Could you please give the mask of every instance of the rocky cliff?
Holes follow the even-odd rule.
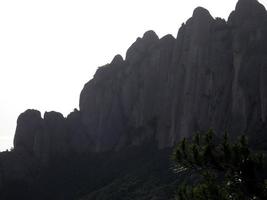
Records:
[[[214,19],[206,9],[199,7],[194,10],[193,15],[180,29],[176,38],[170,35],[159,38],[153,31],[149,31],[135,41],[127,51],[125,60],[119,55],[115,56],[111,63],[99,68],[92,79],[84,87],[80,96],[80,111],[76,110],[66,118],[56,112],[46,113],[43,120],[38,111],[27,111],[19,117],[14,143],[15,149],[23,148],[44,160],[48,159],[50,154],[64,154],[70,151],[79,152],[117,150],[128,146],[139,145],[147,141],[156,141],[159,148],[173,146],[180,138],[189,136],[195,131],[214,128],[218,134],[226,130],[233,134],[265,134],[267,130],[266,126],[267,114],[267,13],[264,7],[255,0],[239,0],[234,10],[227,21],[219,18]]]
[[[135,41],[128,50],[124,59],[119,55],[115,56],[111,63],[99,68],[92,79],[82,89],[80,97],[80,110],[76,109],[66,117],[57,112],[46,112],[43,117],[38,110],[27,110],[18,117],[13,151],[0,153],[0,199],[76,199],[84,194],[86,199],[124,199],[130,195],[132,199],[171,199],[177,180],[171,170],[169,156],[173,145],[183,137],[190,137],[193,132],[213,128],[218,135],[227,130],[232,137],[246,132],[254,146],[267,151],[267,13],[264,7],[255,0],[239,0],[234,11],[230,15],[227,21],[219,18],[214,19],[206,9],[200,7],[195,9],[192,16],[179,30],[176,38],[170,35],[159,38],[153,31],[149,31]]]

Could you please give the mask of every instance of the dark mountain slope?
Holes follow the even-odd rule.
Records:
[[[99,69],[92,80],[87,83],[81,93],[80,102],[80,111],[86,131],[94,141],[94,151],[102,151],[130,145],[141,144],[146,138],[155,138],[160,148],[171,146],[182,137],[187,136],[197,130],[205,130],[212,127],[218,132],[228,130],[231,134],[250,133],[257,131],[266,131],[265,126],[266,126],[267,106],[266,62],[267,54],[267,17],[265,8],[255,0],[240,0],[237,5],[235,11],[231,13],[228,22],[218,18],[213,19],[207,10],[200,8],[196,8],[192,16],[180,29],[176,40],[171,36],[166,36],[159,40],[153,31],[147,32],[132,45],[127,52],[125,62],[120,56],[116,56],[110,64]],[[138,130],[153,121],[156,125],[153,129],[145,129],[141,135],[132,130]]]
[[[219,134],[227,130],[233,138],[242,133],[247,134],[255,147],[267,150],[267,13],[264,7],[255,0],[239,0],[234,11],[230,15],[228,21],[218,18],[213,18],[206,9],[200,7],[195,9],[192,16],[180,29],[176,38],[170,35],[160,38],[152,31],[146,32],[142,38],[138,38],[127,51],[125,60],[118,54],[111,63],[99,68],[93,78],[84,87],[80,96],[80,110],[75,110],[66,117],[56,112],[47,112],[42,119],[40,112],[35,110],[27,110],[18,117],[13,152],[0,153],[0,190],[2,199],[8,199],[9,195],[22,194],[29,199],[72,199],[83,194],[88,199],[118,199],[128,195],[126,199],[140,199],[140,194],[148,199],[155,198],[149,195],[159,190],[163,195],[162,199],[166,199],[175,179],[174,175],[165,181],[163,173],[167,170],[170,176],[167,148],[171,147],[183,137],[190,137],[194,131],[206,130],[212,127]],[[158,161],[162,164],[152,178],[152,172]],[[136,163],[144,163],[140,170]],[[153,143],[153,152],[147,151]],[[126,165],[129,158],[131,165]],[[117,188],[124,189],[117,192]],[[154,178],[160,181],[154,182]]]
[[[182,137],[191,135],[196,130],[206,130],[211,127],[220,133],[227,129],[231,135],[240,133],[254,134],[266,132],[267,104],[267,16],[265,8],[255,0],[240,0],[231,14],[227,22],[219,18],[214,19],[205,8],[196,8],[192,16],[180,29],[176,40],[170,34],[160,39],[153,31],[146,32],[142,38],[138,38],[127,51],[125,60],[119,55],[115,56],[111,63],[99,68],[93,78],[84,87],[80,96],[80,111],[76,110],[65,119],[60,113],[46,113],[43,120],[31,113],[37,111],[26,111],[32,116],[32,120],[23,119],[27,114],[20,115],[15,138],[15,149],[20,146],[19,138],[25,137],[29,143],[23,146],[29,151],[33,151],[39,157],[46,157],[49,152],[60,153],[71,151],[79,152],[117,150],[129,146],[142,144],[145,140],[157,140],[159,148],[170,147]],[[35,121],[41,119],[42,127],[35,131]]]

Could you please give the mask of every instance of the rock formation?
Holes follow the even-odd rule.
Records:
[[[125,62],[117,55],[111,63],[99,69],[92,80],[87,83],[82,91],[80,99],[80,110],[86,131],[93,139],[96,151],[111,149],[131,144],[139,144],[146,139],[156,139],[160,147],[171,146],[182,137],[187,136],[198,130],[205,130],[211,127],[220,132],[227,130],[232,134],[250,133],[264,126],[266,121],[267,67],[266,59],[267,41],[267,18],[265,8],[255,0],[239,0],[235,11],[231,13],[228,22],[218,18],[214,19],[206,9],[200,7],[195,9],[193,15],[180,29],[176,40],[168,35],[160,39],[151,31],[147,32],[132,45],[127,52]],[[153,127],[148,126],[153,123]]]
[[[267,13],[264,7],[255,0],[239,0],[234,11],[230,15],[228,21],[218,18],[214,19],[206,9],[199,7],[194,10],[193,15],[179,30],[176,38],[170,35],[159,38],[153,31],[149,31],[135,41],[127,51],[125,61],[121,55],[115,56],[111,63],[99,68],[92,79],[84,85],[80,95],[80,110],[76,109],[66,117],[56,112],[46,112],[43,118],[38,110],[27,110],[18,117],[13,151],[0,153],[0,199],[75,199],[70,196],[80,195],[84,188],[89,195],[84,199],[100,199],[95,197],[99,195],[101,199],[109,199],[117,189],[114,184],[121,189],[134,183],[136,191],[140,194],[154,192],[155,187],[161,188],[161,192],[168,192],[167,184],[176,179],[170,171],[165,175],[168,164],[166,158],[170,153],[170,148],[183,137],[189,137],[195,132],[213,128],[219,134],[227,130],[232,137],[246,132],[255,146],[267,151]],[[145,189],[135,180],[137,174],[149,187],[153,181],[154,186]],[[101,198],[103,190],[108,198]],[[147,165],[137,168],[145,162],[151,163]],[[163,180],[159,185],[156,179]],[[124,162],[129,158],[131,162]],[[166,176],[170,176],[167,182]],[[122,171],[124,175],[121,180]]]
[[[46,113],[43,120],[37,111],[27,111],[18,118],[18,125],[14,141],[15,149],[22,148],[28,151],[33,151],[36,156],[45,161],[52,154],[65,154],[69,151],[82,152],[117,150],[128,146],[139,145],[146,141],[152,140],[158,143],[159,148],[172,146],[183,137],[189,136],[195,131],[213,128],[219,134],[226,130],[231,134],[252,133],[266,133],[267,106],[267,14],[265,8],[255,0],[240,0],[227,21],[219,18],[214,19],[206,9],[199,7],[194,10],[193,15],[180,29],[176,39],[169,34],[160,39],[153,31],[146,32],[142,38],[138,38],[127,51],[125,60],[119,55],[115,56],[111,63],[99,68],[93,78],[84,87],[80,96],[80,111],[76,110],[65,119],[60,113]]]

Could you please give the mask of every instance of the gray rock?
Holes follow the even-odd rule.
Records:
[[[92,151],[92,146],[93,146],[92,142],[93,142],[89,135],[87,133],[85,127],[82,123],[81,112],[79,112],[76,108],[74,111],[67,116],[67,125],[69,136],[69,149],[71,152],[80,154],[85,153]]]
[[[29,152],[29,153],[33,153],[35,142],[35,137],[43,128],[42,120],[40,111],[35,110],[27,110],[23,113],[19,115],[21,116],[18,117],[16,130],[14,140],[14,148]]]
[[[200,7],[195,9],[191,18],[179,30],[177,39],[167,36],[160,39],[151,31],[147,32],[132,45],[127,52],[125,62],[120,58],[118,64],[112,63],[101,68],[97,72],[93,80],[86,84],[81,94],[80,101],[80,108],[82,115],[82,120],[88,134],[92,136],[96,151],[102,151],[130,145],[138,145],[147,140],[156,140],[161,148],[171,146],[183,137],[189,136],[196,130],[206,130],[212,127],[219,133],[227,130],[232,134],[251,133],[256,130],[256,126],[263,125],[266,120],[266,77],[266,52],[267,45],[266,22],[267,18],[265,8],[255,0],[240,0],[237,4],[236,9],[230,16],[228,22],[218,18],[214,19],[206,9]]]
[[[139,145],[147,141],[157,141],[159,148],[171,146],[183,137],[188,137],[195,131],[202,131],[212,127],[219,134],[227,130],[232,135],[244,133],[265,135],[266,131],[267,107],[267,16],[265,8],[255,0],[240,0],[229,17],[228,21],[218,18],[214,19],[206,9],[199,7],[195,9],[191,18],[181,26],[176,39],[169,34],[160,39],[153,31],[149,31],[135,41],[127,51],[125,60],[119,55],[115,56],[111,63],[99,68],[95,74],[93,79],[86,83],[80,95],[80,111],[76,110],[65,119],[61,114],[54,112],[46,113],[42,120],[38,111],[27,111],[19,117],[18,124],[14,141],[15,149],[21,148],[27,150],[43,160],[47,160],[54,155],[65,155],[69,151],[80,153],[91,151],[98,151],[116,150],[133,145]]]

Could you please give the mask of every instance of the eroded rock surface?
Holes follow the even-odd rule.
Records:
[[[69,151],[74,152],[80,152],[116,150],[133,145],[139,145],[146,141],[155,140],[160,148],[171,146],[180,139],[191,135],[194,131],[214,128],[218,134],[228,129],[231,135],[244,133],[253,134],[266,133],[267,101],[267,16],[265,8],[255,0],[240,0],[229,17],[228,21],[218,18],[214,19],[206,9],[199,7],[195,9],[192,16],[180,29],[176,38],[170,35],[160,38],[153,31],[149,31],[135,41],[127,51],[125,61],[121,55],[115,56],[111,63],[99,68],[93,78],[84,87],[80,96],[80,111],[76,110],[65,119],[60,113],[46,113],[42,120],[38,111],[27,111],[19,117],[15,140],[15,149],[23,148],[29,151],[33,151],[36,156],[46,160],[50,155],[65,154]]]

